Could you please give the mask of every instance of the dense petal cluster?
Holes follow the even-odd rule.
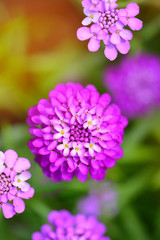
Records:
[[[91,183],[90,185],[89,194],[79,200],[78,205],[77,207],[79,212],[88,215],[100,216],[111,217],[115,216],[118,212],[118,194],[116,190],[114,188],[113,183],[112,183],[108,181],[104,181],[106,182],[98,183]]]
[[[118,103],[123,113],[130,118],[140,117],[158,107],[160,107],[160,60],[157,56],[148,54],[141,53],[134,56],[124,58],[120,64],[116,66],[112,66],[105,71],[104,78],[104,83],[107,88],[112,94],[114,101]]]
[[[5,218],[9,218],[13,217],[16,213],[22,213],[25,209],[25,204],[22,198],[27,199],[32,198],[34,194],[34,189],[30,187],[29,183],[26,182],[26,180],[30,179],[31,175],[28,171],[25,171],[30,168],[30,163],[28,159],[24,158],[18,158],[18,157],[17,153],[13,150],[8,150],[4,153],[0,151],[0,211],[2,207],[2,210]]]
[[[86,217],[86,216],[82,214],[78,214],[75,216],[71,215],[68,211],[64,210],[60,210],[62,211],[52,211],[48,216],[48,221],[51,225],[47,224],[41,226],[41,232],[34,232],[32,235],[32,240],[42,240],[46,239],[55,240],[83,240],[81,239],[88,240],[86,239],[93,240],[110,240],[110,238],[104,236],[106,229],[105,225],[99,222],[98,222],[96,218],[92,216]]]
[[[82,5],[84,8],[84,13],[87,17],[81,23],[86,27],[82,27],[78,29],[77,34],[78,39],[82,41],[89,39],[88,48],[90,52],[96,52],[100,47],[100,43],[102,40],[105,45],[104,55],[111,61],[115,60],[118,54],[118,50],[122,54],[127,54],[130,48],[129,40],[133,39],[133,35],[130,30],[123,28],[128,25],[133,31],[137,31],[141,29],[143,24],[141,20],[137,19],[136,17],[139,13],[139,6],[135,3],[129,3],[125,9],[116,9],[118,5],[116,0],[83,0]],[[85,26],[90,25],[90,28]]]
[[[27,121],[30,126],[29,133],[35,137],[30,140],[28,145],[34,155],[35,153],[35,160],[39,163],[42,168],[44,173],[55,181],[60,181],[64,180],[69,181],[76,175],[80,181],[86,181],[89,173],[90,173],[92,179],[100,181],[105,177],[107,168],[112,168],[116,163],[116,159],[120,159],[123,153],[120,144],[123,140],[124,129],[127,124],[127,119],[121,115],[120,110],[116,104],[109,104],[111,100],[110,95],[106,93],[101,95],[99,93],[93,85],[89,85],[84,88],[81,84],[77,83],[58,84],[56,88],[49,93],[49,100],[45,99],[41,99],[37,105],[32,107],[29,109]]]

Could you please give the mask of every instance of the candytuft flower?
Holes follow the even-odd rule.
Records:
[[[27,122],[30,126],[29,133],[35,137],[30,140],[28,145],[32,153],[35,154],[35,161],[39,163],[43,170],[46,176],[50,177],[55,181],[60,181],[64,180],[69,181],[76,175],[79,180],[82,181],[86,181],[89,173],[92,179],[100,181],[105,177],[107,168],[112,168],[116,163],[116,159],[122,158],[122,150],[120,146],[123,140],[124,129],[127,124],[126,118],[121,115],[120,110],[116,104],[110,104],[111,99],[109,94],[106,93],[101,96],[93,85],[89,85],[85,87],[77,83],[58,84],[56,88],[49,93],[49,100],[45,99],[40,100],[37,106],[34,106],[29,109]]]
[[[133,56],[127,57],[122,60],[120,64],[116,66],[112,66],[105,71],[104,78],[104,83],[107,88],[111,93],[115,102],[118,103],[123,113],[130,118],[141,117],[150,112],[154,109],[160,106],[160,70],[159,72],[160,66],[160,61],[157,56],[143,53]]]
[[[62,210],[60,211],[52,211],[48,216],[48,220],[49,224],[42,225],[41,230],[40,232],[34,232],[32,235],[32,240],[41,240],[45,239],[60,240],[65,240],[76,239],[74,240],[87,239],[110,240],[110,238],[108,237],[104,237],[104,234],[106,230],[105,224],[98,222],[97,218],[93,216],[86,217],[86,216],[82,214],[78,214],[75,216],[71,215],[67,210]]]
[[[100,216],[111,217],[115,216],[118,212],[118,194],[114,188],[114,184],[108,181],[104,181],[106,182],[98,183],[98,184],[94,182],[90,183],[89,194],[86,196],[80,199],[77,206],[78,211],[86,215],[93,215],[98,217]]]
[[[34,194],[34,189],[30,187],[29,183],[25,182],[31,178],[31,174],[27,171],[26,170],[30,168],[30,163],[28,159],[24,158],[18,158],[18,157],[17,153],[13,150],[8,150],[4,153],[0,151],[0,210],[2,209],[5,218],[9,218],[13,217],[16,213],[22,213],[25,209],[25,204],[22,198],[27,199],[32,198]]]
[[[90,52],[96,52],[100,47],[100,43],[102,40],[105,45],[104,55],[111,61],[115,60],[118,54],[118,50],[122,54],[127,54],[130,48],[129,40],[133,39],[133,35],[130,30],[123,28],[128,25],[133,31],[137,31],[141,29],[143,25],[142,21],[136,18],[139,13],[139,6],[135,3],[129,3],[125,9],[116,9],[118,5],[116,0],[83,0],[82,5],[84,8],[84,13],[87,17],[81,23],[86,27],[82,27],[77,30],[77,36],[79,40],[83,41],[89,39],[88,48]],[[91,24],[90,28],[86,26]]]

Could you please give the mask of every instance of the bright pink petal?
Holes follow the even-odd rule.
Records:
[[[54,149],[55,149],[56,145],[57,147],[57,143],[58,142],[55,141],[51,142],[48,146],[48,150],[51,151]]]
[[[53,163],[56,161],[58,153],[57,155],[57,152],[53,151],[50,153],[49,160],[52,164]]]
[[[78,170],[77,168],[76,175],[79,181],[83,182],[87,180],[88,177],[87,176],[82,174],[79,170],[79,168]]]
[[[91,27],[91,32],[94,33],[98,34],[101,30],[101,26],[100,28],[99,24],[93,24]]]
[[[43,240],[43,237],[40,232],[34,232],[32,235],[32,240]]]
[[[127,10],[125,9],[119,9],[118,12],[118,16],[121,17],[127,17]]]
[[[110,158],[110,160],[108,157],[108,159],[104,161],[106,167],[109,168],[113,168],[116,164],[116,160]]]
[[[21,198],[17,197],[15,199],[14,197],[13,203],[14,209],[17,213],[21,213],[24,212],[25,208],[25,204],[23,200]]]
[[[50,152],[51,151],[46,148],[48,147],[41,147],[43,148],[39,149],[39,154],[42,155],[48,155]]]
[[[33,197],[34,193],[34,189],[32,188],[30,188],[29,191],[26,192],[18,191],[17,196],[18,194],[18,197],[26,199],[29,199]]]
[[[65,158],[63,157],[59,158],[58,158],[55,163],[55,167],[58,167],[62,165],[65,160]]]
[[[49,118],[43,115],[40,115],[40,118],[41,122],[47,125],[51,124],[50,123],[50,122]]]
[[[0,164],[1,162],[4,163],[5,156],[3,152],[1,150],[0,153]]]
[[[18,161],[17,159],[16,163],[14,167],[14,170],[19,173],[28,169],[31,167],[30,161],[28,159],[24,158],[18,158]]]
[[[69,155],[69,148],[65,148],[63,152],[64,157],[65,156]]]
[[[118,44],[122,41],[121,40],[119,33],[113,33],[111,36],[110,40],[112,44]]]
[[[5,154],[5,162],[8,168],[13,168],[13,166],[14,166],[16,161],[18,157],[17,153],[13,150],[10,150],[10,149],[6,151]]]
[[[8,218],[12,218],[15,214],[15,212],[12,204],[8,203],[3,203],[2,208],[4,216],[4,217],[8,219]]]
[[[131,40],[133,37],[133,35],[131,31],[126,29],[122,29],[120,32],[120,36],[125,40]]]
[[[17,177],[21,177],[19,178],[22,179],[24,181],[25,181],[31,178],[31,173],[27,171],[23,172]]]
[[[58,151],[59,150],[63,150],[64,148],[64,146],[65,145],[61,144],[57,146]]]
[[[82,41],[86,40],[92,37],[92,34],[90,28],[86,27],[82,27],[78,29],[77,32],[77,38]]]
[[[111,61],[115,60],[117,57],[118,53],[116,47],[114,45],[110,44],[111,45],[106,45],[104,52],[104,53],[106,57],[107,58]]]
[[[69,168],[73,171],[76,169],[77,165],[72,158],[68,158],[67,161]]]
[[[80,172],[84,175],[88,175],[88,167],[84,164],[80,163],[79,168]]]
[[[26,182],[22,182],[19,184],[19,188],[24,192],[25,192],[29,191],[30,187],[30,184]]]
[[[137,18],[129,18],[128,21],[128,25],[131,29],[135,31],[140,31],[138,30],[142,29],[143,25],[143,22]]]
[[[96,52],[100,47],[100,40],[98,40],[94,37],[92,38],[91,38],[88,44],[88,48],[90,52]]]
[[[128,17],[133,17],[139,14],[139,6],[135,3],[129,3],[127,6],[126,11],[127,9]]]
[[[54,139],[58,139],[62,137],[62,134],[61,133],[57,133],[55,134],[54,135]]]
[[[98,170],[99,168],[99,166],[98,161],[92,159],[91,162],[91,164],[93,168]]]
[[[62,128],[59,124],[55,124],[54,127],[54,129],[58,131],[59,133],[62,129]]]
[[[41,148],[43,145],[44,144],[42,139],[38,138],[34,140],[33,139],[32,145],[33,143],[33,146],[37,148]]]
[[[82,21],[82,25],[86,26],[90,24],[92,21],[93,20],[89,17],[87,17]]]
[[[130,49],[130,45],[129,41],[122,41],[121,44],[117,45],[116,46],[118,50],[121,54],[127,54]]]

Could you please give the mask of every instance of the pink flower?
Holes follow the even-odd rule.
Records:
[[[87,9],[84,9],[84,13],[87,17],[82,21],[82,25],[86,25],[84,26],[91,24],[93,21],[94,23],[98,21],[99,17],[99,13],[97,12],[91,11]]]
[[[27,199],[32,198],[34,194],[34,189],[30,187],[29,183],[25,181],[31,178],[31,174],[29,172],[25,171],[30,168],[30,163],[28,159],[24,158],[18,158],[18,157],[17,153],[13,150],[8,150],[4,153],[0,151],[0,211],[2,207],[2,210],[5,218],[9,218],[13,217],[16,213],[22,213],[25,209],[25,204],[22,198]]]
[[[47,240],[51,239],[56,240],[87,240],[87,239],[94,240],[112,240],[108,237],[105,237],[104,235],[106,231],[106,228],[104,224],[99,222],[96,217],[92,216],[86,216],[83,214],[77,214],[75,217],[66,210],[62,210],[60,211],[54,211],[50,212],[48,216],[48,220],[49,224],[46,224],[42,225],[40,232],[34,232],[32,235],[32,240]]]
[[[136,3],[132,3],[128,4],[126,9],[115,9],[118,5],[116,0],[101,0],[97,1],[91,0],[82,0],[82,4],[84,8],[84,13],[87,17],[81,23],[86,26],[86,25],[93,24],[89,27],[82,27],[77,30],[77,38],[82,41],[90,39],[88,45],[89,51],[94,52],[99,50],[101,41],[105,44],[105,49],[104,53],[107,58],[112,61],[115,60],[118,54],[118,50],[122,54],[128,53],[130,46],[129,40],[133,38],[132,32],[124,28],[127,24],[133,31],[141,29],[143,24],[142,21],[134,17],[139,13],[139,7]]]
[[[120,9],[118,13],[119,19],[124,25],[128,25],[133,31],[139,31],[143,26],[143,22],[137,18],[135,18],[139,13],[139,6],[135,3],[129,3],[126,8],[127,9]]]
[[[68,83],[66,84],[59,84],[49,94],[49,100],[40,100],[37,106],[31,107],[28,112],[28,117],[27,121],[30,126],[30,134],[34,137],[29,141],[28,145],[32,153],[35,154],[35,161],[39,163],[42,168],[45,175],[52,178],[55,181],[60,181],[64,180],[69,181],[76,175],[80,181],[86,181],[89,174],[90,174],[92,179],[100,181],[104,178],[107,170],[115,165],[117,159],[122,157],[122,150],[120,146],[123,140],[124,129],[127,124],[126,118],[122,116],[118,107],[114,104],[110,104],[111,98],[109,94],[105,93],[100,96],[100,95],[93,85],[88,85],[85,87],[78,83]]]
[[[71,142],[68,142],[68,139],[63,139],[63,144],[58,145],[57,148],[59,150],[63,150],[63,154],[65,157],[68,156],[70,151],[69,150],[72,146]]]

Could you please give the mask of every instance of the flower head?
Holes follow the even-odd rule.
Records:
[[[77,31],[77,36],[79,40],[83,41],[89,39],[88,47],[89,51],[93,52],[97,51],[100,47],[100,43],[102,40],[105,45],[104,55],[111,61],[116,59],[118,51],[123,54],[127,54],[130,48],[129,40],[133,39],[133,35],[130,30],[123,28],[128,25],[133,31],[137,31],[141,29],[143,24],[141,20],[137,19],[136,17],[139,13],[139,6],[135,3],[129,3],[125,9],[116,9],[118,5],[116,0],[83,0],[82,5],[84,8],[84,13],[87,17],[81,22],[85,27],[81,27]],[[89,27],[85,26],[92,25]]]
[[[24,158],[18,158],[18,157],[17,153],[13,150],[8,150],[4,153],[0,151],[0,211],[2,207],[2,210],[5,218],[9,218],[13,217],[16,213],[22,213],[25,209],[25,204],[22,198],[27,199],[32,198],[34,194],[34,189],[30,187],[29,183],[25,182],[31,178],[31,174],[27,171],[26,170],[30,168],[30,163],[28,159]]]
[[[79,180],[83,181],[87,180],[87,175],[90,173],[92,179],[98,180],[102,180],[105,176],[107,168],[112,168],[116,163],[116,159],[122,158],[122,150],[120,146],[123,137],[124,129],[127,124],[126,118],[122,116],[118,107],[114,104],[109,104],[111,100],[110,95],[106,93],[101,96],[93,85],[89,85],[84,88],[81,84],[71,83],[57,85],[56,88],[49,93],[49,100],[45,99],[40,100],[38,105],[30,108],[28,114],[28,124],[31,126],[29,132],[35,137],[30,140],[28,145],[32,153],[35,154],[35,160],[39,163],[42,168],[44,173],[55,181],[59,181],[64,180],[69,181],[76,175]]]
[[[77,240],[84,239],[91,239],[106,240],[110,240],[110,238],[104,236],[106,229],[105,225],[99,222],[98,221],[95,217],[91,216],[87,217],[86,216],[82,214],[78,214],[75,216],[71,215],[68,211],[64,210],[60,210],[62,211],[52,211],[48,216],[48,220],[49,224],[42,225],[41,230],[40,232],[34,232],[32,235],[32,240],[41,240],[45,239],[60,240],[69,240],[73,239]]]
[[[130,118],[134,118],[143,116],[143,115],[148,113],[155,108],[160,106],[160,70],[159,72],[160,66],[160,61],[157,56],[155,56],[148,54],[141,53],[130,57],[124,58],[120,64],[116,66],[111,67],[105,71],[104,78],[104,83],[108,90],[112,93],[114,101],[118,103],[123,113]]]
[[[90,186],[89,193],[87,196],[80,199],[77,207],[79,212],[80,212],[87,215],[102,216],[112,217],[116,215],[118,212],[118,194],[115,190],[112,183],[108,181],[106,182],[98,183],[98,185],[94,183],[91,183]]]

